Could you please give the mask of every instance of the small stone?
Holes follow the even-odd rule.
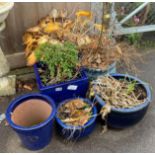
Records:
[[[15,75],[11,75],[9,76],[0,78],[0,96],[5,96],[14,95],[16,91],[16,76]]]

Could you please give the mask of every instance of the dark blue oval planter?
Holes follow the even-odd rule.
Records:
[[[144,116],[147,110],[152,98],[151,93],[151,92],[150,88],[148,84],[135,77],[129,75],[121,74],[112,74],[110,75],[117,79],[124,79],[124,78],[137,81],[145,90],[147,95],[147,98],[144,103],[143,103],[132,108],[112,108],[112,110],[110,114],[108,115],[107,120],[109,126],[115,128],[125,128],[133,125],[139,122]],[[95,95],[95,98],[98,103],[98,109],[100,110],[106,103],[97,95]]]
[[[28,94],[20,97],[12,101],[7,109],[6,114],[6,118],[9,124],[15,131],[19,136],[22,142],[25,147],[31,150],[36,150],[41,149],[47,145],[50,141],[52,137],[53,120],[56,112],[56,110],[54,102],[52,99],[44,95],[39,94],[35,93],[31,93],[33,94]],[[29,100],[30,99],[40,99],[47,102],[52,107],[52,111],[48,119],[41,123],[37,125],[30,127],[23,127],[15,124],[11,119],[11,114],[18,105],[27,100]]]
[[[94,80],[95,79],[99,76],[103,76],[109,74],[116,73],[117,72],[116,67],[116,62],[115,62],[110,65],[109,66],[106,70],[97,69],[93,68],[90,68],[86,67],[85,70],[86,74],[90,80]]]
[[[76,126],[71,126],[67,125],[60,120],[57,116],[56,114],[56,116],[57,128],[59,133],[64,137],[70,140],[78,140],[89,135],[90,134],[91,134],[94,129],[96,124],[97,110],[95,106],[93,106],[92,110],[94,117],[91,118],[83,127],[79,126],[75,127]],[[60,103],[57,109],[57,111],[58,113],[58,109],[64,104],[71,100],[75,99],[76,98],[72,98],[67,100],[66,100]],[[89,99],[83,98],[79,98],[85,101],[87,103],[91,105],[92,105],[92,103]]]
[[[38,65],[40,64],[35,64],[34,66],[34,70],[38,87],[41,93],[53,98],[56,103],[57,106],[58,104],[58,103],[66,99],[74,97],[85,97],[89,86],[89,83],[88,78],[86,74],[84,69],[81,69],[80,71],[81,77],[76,79],[65,81],[57,84],[53,84],[48,86],[44,86],[42,82],[41,81],[40,76],[38,70]]]

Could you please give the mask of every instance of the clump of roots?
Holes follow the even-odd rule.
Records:
[[[88,122],[91,117],[92,113],[92,106],[84,102],[83,100],[79,99],[76,99],[72,100],[66,103],[61,106],[58,112],[58,116],[61,120],[64,123],[68,125],[75,126],[83,126]]]

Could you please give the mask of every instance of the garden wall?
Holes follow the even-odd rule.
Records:
[[[79,9],[90,10],[92,9],[94,12],[94,10],[99,11],[99,9],[96,9],[98,4],[98,7],[103,6],[97,3],[26,3],[22,2],[24,3],[15,3],[15,5],[13,9],[10,13],[6,23],[6,28],[2,33],[0,36],[0,43],[3,50],[9,61],[11,68],[16,68],[25,66],[24,49],[22,43],[22,36],[26,29],[35,25],[39,19],[47,15],[52,9],[52,8],[61,9],[67,9],[70,14],[74,9],[79,10]],[[97,19],[100,16],[96,16]]]

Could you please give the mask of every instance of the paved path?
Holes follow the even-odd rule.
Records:
[[[149,108],[147,113],[143,120],[135,126],[122,130],[108,130],[108,132],[101,136],[101,127],[99,122],[94,132],[88,137],[78,142],[74,143],[67,143],[60,137],[55,133],[54,134],[51,143],[44,149],[37,152],[155,152],[155,98],[153,98],[152,104]],[[18,138],[14,132],[8,126],[4,126],[3,122],[0,126],[0,152],[31,152],[26,149],[22,147]],[[155,83],[155,51],[146,57],[146,64],[138,64],[139,67],[143,72],[139,74],[140,78],[150,83],[153,89],[153,97],[154,97]],[[13,97],[9,97],[5,98],[0,98],[0,113],[5,112],[6,108]]]

